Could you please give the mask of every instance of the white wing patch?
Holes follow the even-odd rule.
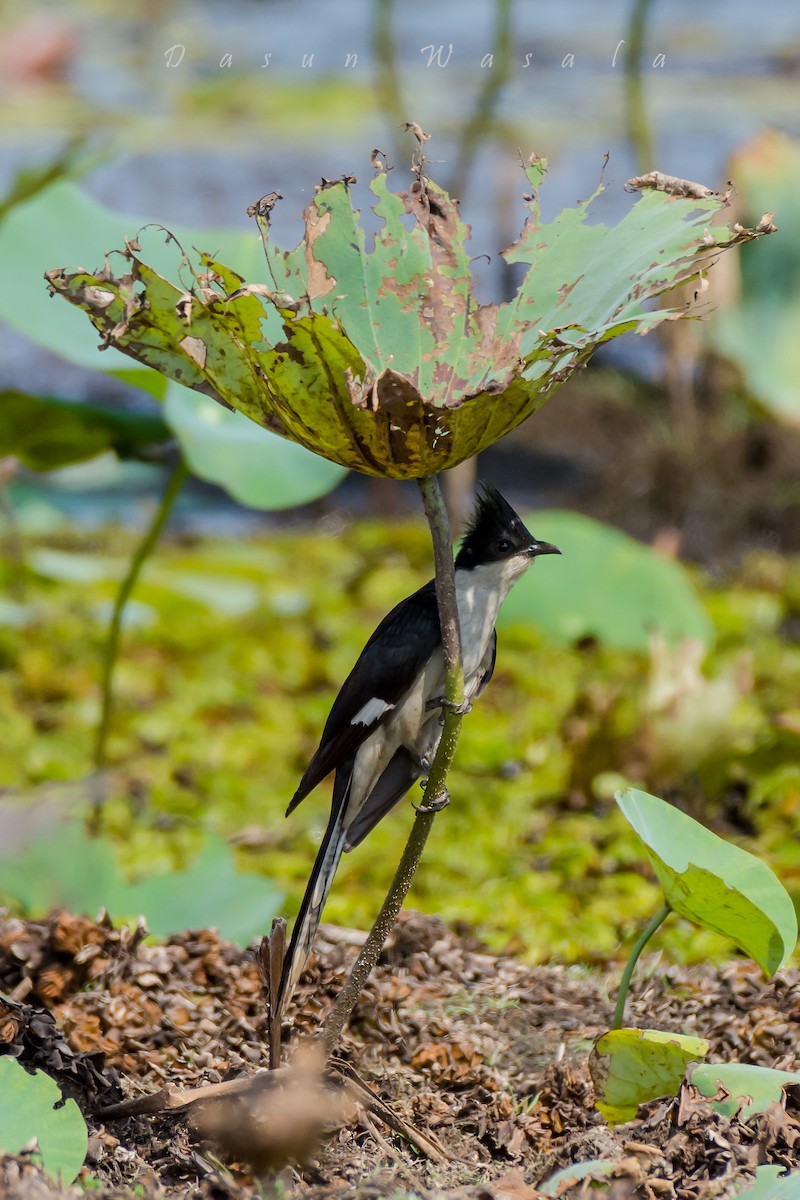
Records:
[[[387,702],[377,697],[374,697],[366,703],[352,719],[351,724],[355,725],[359,724],[365,726],[371,725],[378,720],[387,712],[395,708],[395,705]]]

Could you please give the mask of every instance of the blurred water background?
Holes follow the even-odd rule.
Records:
[[[141,219],[248,230],[247,205],[268,190],[283,194],[273,225],[277,242],[294,245],[301,234],[300,213],[320,176],[357,175],[356,203],[366,208],[370,149],[385,149],[401,184],[412,146],[400,123],[411,118],[431,132],[431,174],[460,197],[473,234],[481,299],[499,299],[510,284],[496,252],[515,238],[524,215],[518,155],[543,154],[550,164],[543,200],[545,216],[592,193],[609,155],[594,219],[616,219],[629,203],[620,184],[646,166],[722,188],[732,152],[767,126],[800,133],[800,11],[795,0],[777,0],[767,9],[739,0],[652,0],[568,0],[560,5],[506,0],[451,0],[438,4],[361,0],[336,5],[320,0],[206,3],[152,0],[115,12],[95,0],[24,3],[7,0],[0,18],[0,195],[8,191],[19,172],[49,163],[71,140],[80,140],[93,163],[80,182],[100,202]],[[148,405],[140,392],[63,362],[0,323],[0,386],[76,399],[117,398],[121,404]],[[79,469],[73,489],[58,484],[59,501],[84,519],[125,518],[128,492],[115,500],[114,481],[147,487],[152,468],[103,462]],[[660,344],[654,339],[626,339],[604,359],[646,376],[660,372]],[[230,501],[215,489],[198,488],[193,509],[203,522],[234,518]],[[80,486],[94,475],[97,484],[87,511]],[[638,79],[625,67],[637,36]],[[32,491],[50,484],[28,479]]]

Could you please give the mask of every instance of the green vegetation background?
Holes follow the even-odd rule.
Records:
[[[452,804],[437,821],[410,900],[414,906],[470,926],[495,949],[515,950],[533,960],[605,961],[660,902],[636,838],[614,806],[613,792],[624,780],[676,799],[722,834],[767,858],[796,900],[800,897],[800,759],[800,645],[795,634],[800,601],[800,563],[763,553],[749,557],[734,578],[697,579],[717,642],[701,667],[694,651],[615,652],[594,642],[555,648],[534,628],[517,625],[501,633],[496,677],[465,726],[451,783]],[[429,539],[422,524],[363,521],[322,533],[290,529],[248,540],[167,541],[147,569],[130,610],[119,671],[105,827],[130,871],[169,869],[189,861],[207,827],[236,840],[241,863],[286,889],[285,913],[293,916],[328,815],[329,785],[321,786],[288,821],[283,814],[338,689],[370,631],[391,606],[430,576]],[[31,563],[51,573],[80,573],[58,562],[58,553],[92,554],[93,568],[83,580],[33,580],[24,629],[0,626],[0,786],[27,797],[87,776],[98,707],[99,657],[118,565],[134,543],[130,534],[115,530],[99,534],[65,534],[28,547]],[[324,919],[365,928],[371,922],[396,864],[409,823],[411,795],[341,866]],[[663,933],[663,943],[690,961],[730,951],[717,937],[676,921]]]

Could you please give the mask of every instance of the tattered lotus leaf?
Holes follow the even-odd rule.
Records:
[[[273,193],[248,209],[259,223],[267,259],[266,282],[249,283],[204,252],[199,254],[199,268],[184,255],[191,286],[162,279],[142,259],[138,242],[128,242],[123,253],[130,270],[117,277],[108,263],[97,273],[48,271],[51,289],[85,310],[107,344],[336,462],[368,474],[414,479],[459,464],[517,426],[543,403],[552,389],[586,361],[597,345],[628,331],[644,332],[685,310],[647,307],[651,298],[702,273],[720,250],[773,230],[767,219],[753,230],[711,224],[727,202],[702,188],[675,188],[663,175],[632,182],[643,193],[616,227],[586,223],[592,198],[544,223],[535,194],[544,174],[544,161],[536,160],[524,171],[534,193],[526,197],[530,213],[519,239],[502,256],[529,267],[512,301],[480,306],[473,297],[468,225],[461,220],[457,203],[418,171],[408,192],[390,192],[383,171],[370,184],[380,225],[371,251],[349,190],[352,178],[322,185],[304,214],[305,235],[297,249],[282,253],[269,240],[269,213],[278,197]]]
[[[724,1116],[732,1117],[738,1114],[743,1121],[768,1109],[771,1104],[782,1102],[785,1089],[800,1086],[800,1072],[778,1070],[754,1064],[735,1062],[724,1063],[698,1064],[687,1073],[689,1081],[702,1095],[710,1100],[713,1108]]]

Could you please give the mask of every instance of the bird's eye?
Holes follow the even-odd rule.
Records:
[[[500,554],[506,554],[511,548],[510,542],[505,539],[500,539],[497,544],[497,549]]]

